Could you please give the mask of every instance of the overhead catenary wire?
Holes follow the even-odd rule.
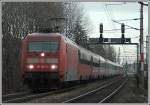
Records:
[[[106,4],[104,8],[106,15],[107,19],[110,25],[112,26],[112,24],[110,18],[109,19],[110,16],[106,7]],[[112,27],[111,26],[111,28],[112,28]],[[114,32],[113,31],[113,33],[114,33]]]
[[[103,30],[106,31],[120,31],[122,29],[113,29],[111,30]],[[125,28],[128,29],[134,29],[132,28]]]
[[[121,21],[129,21],[136,20],[140,20],[140,18],[135,18],[131,19],[127,19],[119,20],[116,20],[120,22]]]
[[[109,17],[108,21],[109,19],[109,24],[110,24],[112,29],[116,29],[116,27],[114,23],[112,22],[113,18],[114,17],[112,13],[112,9],[110,9],[108,8],[108,4],[105,4],[105,8],[107,15],[107,17]],[[116,30],[114,30],[114,33],[116,33]]]
[[[107,5],[106,8],[108,11],[110,18],[111,23],[113,28],[116,29],[116,27],[114,23],[112,21],[114,17],[113,15],[113,11],[110,5],[109,8]],[[111,8],[111,9],[110,10],[110,8]]]
[[[124,25],[126,26],[139,31],[141,29],[133,27],[128,25]],[[119,24],[123,24],[115,20],[111,20],[114,22]]]

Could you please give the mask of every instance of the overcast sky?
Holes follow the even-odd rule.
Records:
[[[140,18],[140,4],[136,2],[132,3],[124,2],[83,2],[82,4],[84,8],[86,14],[85,16],[89,17],[91,23],[93,28],[93,30],[89,35],[89,37],[99,37],[99,24],[102,23],[103,23],[103,29],[105,30],[120,29],[121,25],[112,21],[113,20],[118,20],[116,21],[128,19]],[[124,55],[131,56],[135,56],[135,57],[129,58],[127,59],[131,60],[131,61],[136,59],[136,52],[136,47],[134,46],[127,46],[121,47],[123,46],[117,46],[116,49],[118,52],[119,48],[117,47],[120,47],[121,51],[121,56],[126,56]],[[138,30],[130,29],[126,29],[125,32],[125,37],[132,38],[131,40],[134,44],[135,43],[139,42],[139,37],[140,31]],[[144,6],[144,27],[144,36],[148,35],[148,7],[146,6]],[[120,30],[116,31],[104,31],[103,37],[121,37],[121,35]],[[140,21],[138,20],[132,20],[128,21],[119,21],[125,24],[136,28],[140,28]],[[127,26],[126,28],[128,28]]]

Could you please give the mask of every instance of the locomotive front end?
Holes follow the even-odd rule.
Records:
[[[49,85],[59,82],[59,56],[60,42],[60,38],[57,36],[43,35],[39,34],[41,35],[31,35],[27,36],[25,40],[24,39],[23,54],[23,74],[24,82],[30,86],[30,87],[35,88],[39,87],[40,86],[48,86],[49,88]]]

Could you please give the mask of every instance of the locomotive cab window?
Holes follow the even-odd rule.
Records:
[[[43,52],[41,51],[48,52],[57,52],[59,49],[59,42],[57,41],[31,41],[33,42],[29,42],[28,47],[28,51],[31,52]]]

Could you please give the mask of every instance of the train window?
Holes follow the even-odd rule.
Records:
[[[87,61],[87,56],[88,55],[84,54],[84,60]]]
[[[80,50],[78,50],[78,55],[80,61],[81,54]]]
[[[57,41],[32,41],[34,42],[29,42],[28,49],[29,52],[43,52],[41,51],[48,52],[57,52],[59,48],[59,42]]]
[[[78,50],[78,58],[80,59],[78,59],[80,63],[83,63],[83,52],[82,54],[80,50]]]
[[[102,69],[103,67],[103,62],[99,62],[101,63],[100,66]]]
[[[89,55],[86,55],[83,51],[82,53],[79,49],[78,51],[78,54],[80,63],[83,64],[90,65],[90,60],[88,60],[89,58],[88,59]]]
[[[104,70],[106,67],[105,68],[106,63],[104,61],[103,63],[102,61],[101,66]]]
[[[67,52],[67,43],[66,45],[66,54]]]
[[[82,55],[80,55],[80,59],[83,59],[84,56],[83,53],[79,53]]]
[[[91,56],[90,64],[93,65],[93,57]]]

